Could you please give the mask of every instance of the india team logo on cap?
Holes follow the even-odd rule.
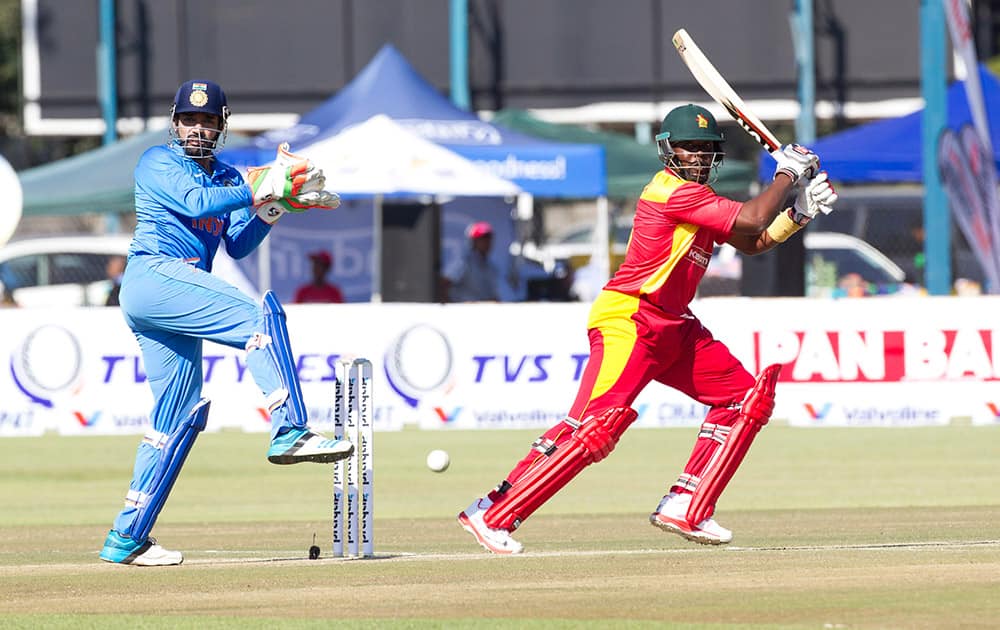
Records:
[[[696,118],[697,122],[699,128],[707,129],[709,124],[707,119],[701,114],[697,114]]]
[[[191,88],[191,92],[189,96],[189,102],[196,107],[203,107],[208,103],[207,84],[197,82],[192,84]]]

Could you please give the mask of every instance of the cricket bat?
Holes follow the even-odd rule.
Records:
[[[684,29],[680,29],[674,34],[672,41],[680,56],[694,77],[706,92],[731,115],[734,120],[767,151],[772,154],[780,150],[781,145],[774,135],[746,105],[739,96],[716,69]]]

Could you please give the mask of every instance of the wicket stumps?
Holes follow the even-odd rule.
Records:
[[[334,411],[334,438],[347,439],[356,447],[349,458],[335,463],[333,469],[333,557],[374,557],[373,524],[373,442],[372,363],[366,359],[361,358],[351,361],[338,361]]]

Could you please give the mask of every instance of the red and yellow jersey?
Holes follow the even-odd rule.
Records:
[[[742,203],[719,196],[710,187],[681,179],[667,168],[656,174],[643,191],[637,204],[633,227],[624,262],[604,288],[636,297],[645,296],[648,301],[669,313],[685,314],[708,265],[715,245],[727,241]]]

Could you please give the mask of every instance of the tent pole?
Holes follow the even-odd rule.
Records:
[[[371,302],[376,303],[382,302],[382,250],[383,198],[383,194],[376,194],[374,198],[373,209],[373,233],[372,260],[371,265],[372,271],[371,286],[372,284],[371,298]]]

